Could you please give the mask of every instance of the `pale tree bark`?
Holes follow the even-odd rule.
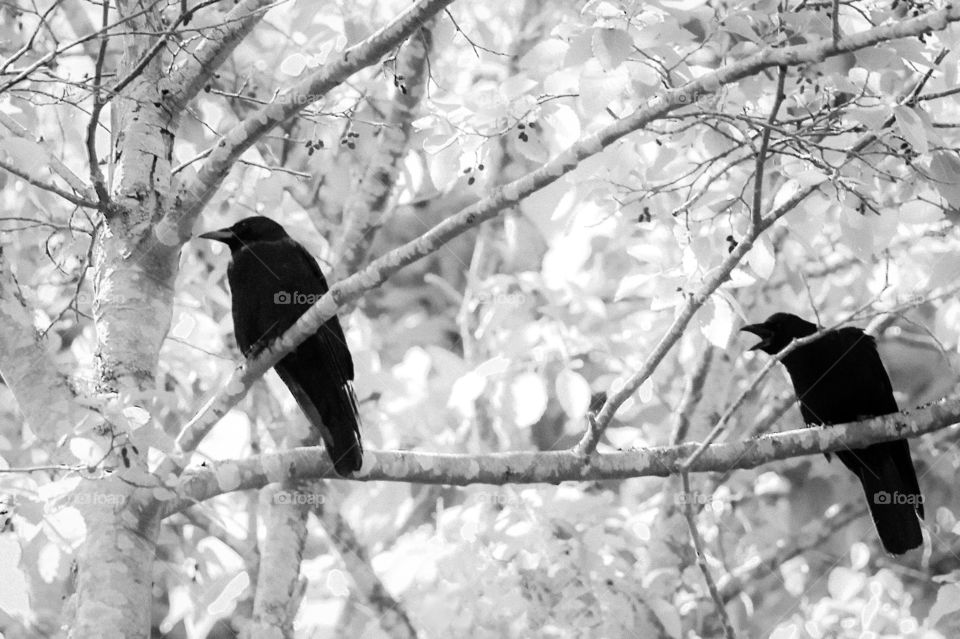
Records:
[[[960,421],[960,398],[952,397],[915,409],[853,423],[798,429],[735,442],[713,443],[705,447],[697,442],[600,454],[586,460],[574,450],[483,454],[443,454],[408,451],[365,451],[364,467],[350,479],[356,481],[390,481],[463,486],[478,484],[558,483],[566,481],[590,481],[678,475],[682,472],[727,472],[731,470],[753,468],[774,461],[852,448],[862,448],[874,443],[912,437],[955,427]],[[321,447],[306,447],[240,460],[223,461],[185,473],[177,488],[178,498],[164,503],[164,513],[171,514],[196,503],[227,492],[257,488],[285,478],[301,480],[338,477]],[[223,483],[220,477],[231,477],[229,485]],[[700,453],[688,464],[695,451]]]
[[[155,56],[132,78],[125,91],[114,99],[115,140],[111,152],[116,160],[112,183],[107,187],[91,152],[91,178],[100,193],[109,188],[109,201],[100,200],[105,219],[94,237],[92,271],[94,290],[93,309],[98,348],[96,355],[97,384],[101,394],[127,397],[130,404],[143,406],[153,387],[158,355],[170,324],[178,248],[156,241],[151,228],[169,204],[170,166],[173,138],[157,87],[164,74],[160,58]],[[70,628],[70,637],[101,637],[106,639],[147,636],[150,627],[154,553],[159,521],[151,509],[152,495],[143,485],[145,462],[146,447],[124,446],[130,435],[120,424],[110,424],[99,434],[107,455],[102,465],[117,470],[111,478],[84,480],[76,504],[86,525],[86,538],[77,554],[77,586],[75,619]],[[130,76],[151,47],[148,39],[128,31],[122,38],[123,59],[119,67],[119,77]],[[157,12],[144,12],[127,23],[133,32],[161,32],[165,29]],[[121,15],[135,14],[141,7],[120,2],[117,9]],[[95,149],[88,140],[88,151]]]
[[[331,261],[336,267],[331,279],[335,281],[354,271],[363,263],[369,247],[386,211],[390,196],[397,179],[400,162],[407,152],[416,108],[427,90],[429,59],[433,48],[432,25],[428,23],[408,40],[395,63],[394,76],[395,93],[390,112],[378,134],[378,143],[355,193],[344,205],[342,215],[344,229],[333,248]]]
[[[305,589],[305,583],[299,578],[302,555],[307,532],[306,521],[311,508],[306,500],[297,498],[303,493],[298,493],[292,484],[269,486],[261,491],[259,508],[264,534],[259,543],[260,563],[257,579],[252,618],[241,634],[242,639],[289,639],[293,637],[293,622]]]

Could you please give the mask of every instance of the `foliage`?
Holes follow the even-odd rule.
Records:
[[[467,453],[567,449],[581,439],[589,407],[628,382],[690,299],[704,304],[664,361],[617,412],[598,451],[668,444],[685,386],[706,349],[717,349],[699,401],[691,407],[688,440],[701,440],[762,365],[735,333],[742,320],[758,321],[774,310],[792,311],[830,325],[846,320],[880,327],[883,354],[903,408],[938,398],[955,388],[958,343],[960,248],[955,229],[960,201],[958,26],[901,39],[786,68],[783,100],[777,97],[778,68],[766,69],[702,95],[600,151],[499,217],[406,269],[341,316],[354,357],[366,441],[372,448]],[[833,29],[830,3],[658,1],[558,3],[530,0],[523,3],[456,3],[432,25],[429,80],[399,166],[386,217],[371,240],[373,257],[393,248],[676,87],[763,50],[828,41]],[[319,501],[337,498],[378,574],[423,636],[520,637],[718,636],[722,632],[681,512],[684,497],[674,479],[640,478],[620,482],[464,488],[331,481]],[[81,398],[130,434],[115,445],[148,449],[152,471],[185,423],[236,366],[224,250],[194,241],[183,247],[168,336],[159,355],[154,389],[139,396],[103,394],[96,384],[95,283],[90,275],[92,236],[104,229],[100,212],[76,206],[10,172],[0,172],[0,242],[48,350]],[[929,546],[904,558],[884,557],[867,516],[828,534],[828,540],[754,569],[726,606],[743,635],[777,637],[952,636],[958,627],[957,452],[945,436],[911,442],[928,505]],[[378,147],[392,99],[409,88],[396,70],[403,47],[393,57],[362,71],[249,148],[208,205],[196,229],[219,228],[251,214],[273,215],[331,271],[331,248],[344,221],[341,214]],[[0,589],[0,626],[13,637],[18,623],[50,637],[58,632],[61,598],[70,594],[71,559],[85,538],[75,507],[79,475],[103,473],[104,450],[83,422],[59,443],[41,441],[22,425],[11,389],[0,385],[0,448],[5,468],[48,467],[47,471],[0,474],[7,520],[0,542],[5,589]],[[174,162],[186,180],[221,136],[296,81],[329,64],[409,2],[320,3],[300,0],[277,5],[212,78],[175,131]],[[218,620],[244,617],[256,564],[256,497],[232,492],[166,519],[157,548],[155,626],[169,637],[209,637]],[[695,476],[693,497],[709,569],[719,581],[822,520],[830,508],[862,497],[846,471],[818,456],[720,476]],[[95,53],[81,47],[0,94],[0,110],[43,141],[0,127],[0,160],[27,175],[67,189],[50,168],[55,159],[85,175],[85,134]],[[311,519],[302,572],[310,581],[297,621],[298,636],[334,636],[350,623],[374,637],[385,633],[344,569],[319,519]],[[285,447],[307,427],[282,383],[270,372],[204,441],[193,461],[235,459]],[[28,52],[0,74],[0,85],[56,47],[54,30],[99,23],[94,3],[58,10],[64,23],[44,26],[28,2],[4,5],[0,55],[10,57],[38,30]],[[841,34],[881,27],[942,8],[942,2],[839,2]],[[702,285],[750,232],[756,197],[764,216],[814,185],[814,191],[757,240],[723,286],[703,297]],[[752,437],[790,386],[775,375],[750,393],[723,436]],[[185,29],[164,55],[180,63],[198,46]],[[189,26],[209,35],[225,14],[200,10]],[[103,157],[117,136],[102,125],[97,138]],[[793,408],[778,421],[779,430],[801,426]],[[767,161],[758,184],[756,158],[762,147]],[[109,57],[121,56],[120,39],[110,39]],[[170,24],[180,11],[176,2],[163,10]]]

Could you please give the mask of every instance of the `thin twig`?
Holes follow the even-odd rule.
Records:
[[[688,525],[690,535],[697,557],[697,563],[704,577],[710,595],[713,600],[724,631],[726,639],[735,639],[736,635],[732,626],[722,598],[707,564],[702,540],[697,529],[689,480],[688,472],[681,472],[682,487],[684,494],[684,504],[683,513]]]

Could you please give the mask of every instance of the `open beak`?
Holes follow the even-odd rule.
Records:
[[[197,237],[226,243],[233,238],[233,232],[228,228],[208,232],[198,235]]]
[[[771,340],[774,332],[765,325],[761,323],[762,324],[753,324],[744,326],[739,330],[742,332],[749,332],[759,337],[762,340],[748,350],[759,350],[771,345]]]

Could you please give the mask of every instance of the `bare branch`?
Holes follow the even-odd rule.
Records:
[[[681,443],[686,438],[690,422],[690,418],[701,398],[703,386],[707,378],[712,360],[714,350],[712,346],[707,346],[703,350],[699,360],[693,370],[687,377],[682,397],[679,405],[674,411],[674,420],[671,429],[670,444],[675,445]]]
[[[96,202],[79,197],[61,188],[32,176],[28,172],[21,171],[5,161],[0,160],[0,169],[5,170],[32,185],[43,190],[56,194],[74,205],[89,208],[97,208],[98,204]]]
[[[29,140],[42,146],[47,155],[46,159],[50,162],[50,167],[53,172],[67,182],[70,186],[79,196],[76,201],[68,200],[80,206],[96,207],[95,195],[87,184],[61,161],[56,154],[52,153],[45,147],[43,142],[38,142],[33,134],[8,114],[0,110],[0,123],[17,137]],[[21,177],[19,173],[14,173]]]
[[[707,564],[703,543],[697,528],[689,481],[689,476],[687,472],[681,472],[682,489],[685,496],[683,511],[697,559],[697,564],[703,574],[709,594],[713,600],[724,631],[724,636],[728,639],[735,639],[736,635],[731,624],[723,601]]]
[[[177,226],[182,240],[188,239],[194,221],[206,203],[213,195],[240,155],[272,128],[298,113],[307,106],[317,101],[356,72],[375,63],[454,0],[419,0],[403,13],[363,41],[349,48],[340,56],[295,86],[279,94],[274,102],[257,110],[220,140],[195,178],[180,188],[182,194],[180,207],[171,213],[175,218],[166,222],[172,227]]]
[[[85,411],[75,403],[74,395],[65,376],[58,371],[51,355],[38,338],[34,327],[32,310],[28,307],[2,250],[0,250],[0,323],[4,327],[0,332],[0,374],[10,388],[27,423],[40,438],[47,440],[54,439],[69,431],[84,417]]]

